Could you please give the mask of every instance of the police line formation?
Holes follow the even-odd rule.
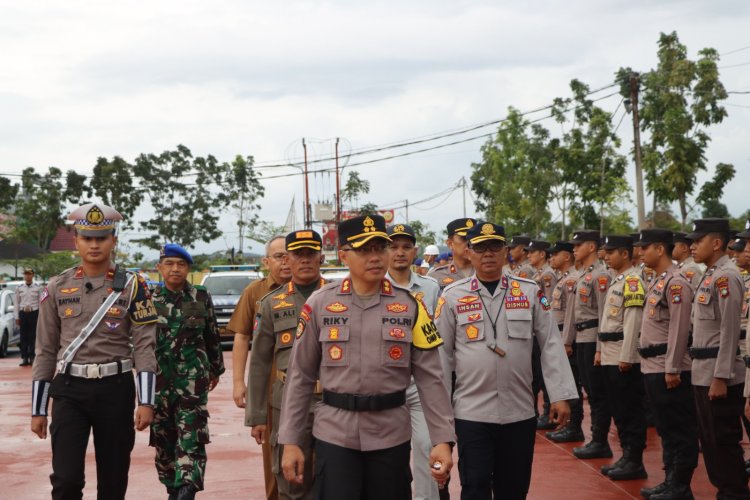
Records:
[[[647,478],[642,460],[648,419],[655,425],[663,447],[664,482],[640,492],[653,500],[693,498],[690,484],[700,451],[718,498],[750,498],[740,440],[747,397],[745,343],[748,313],[750,223],[736,236],[725,219],[697,219],[690,234],[650,228],[634,235],[601,235],[596,231],[576,231],[571,240],[551,244],[521,236],[507,239],[503,226],[470,218],[456,219],[446,226],[453,261],[423,274],[413,264],[417,253],[415,233],[406,223],[387,227],[381,215],[355,217],[339,224],[340,259],[350,271],[341,281],[328,281],[321,276],[321,236],[308,228],[269,240],[264,263],[270,274],[246,287],[227,329],[235,334],[233,396],[263,453],[267,498],[372,499],[448,498],[453,446],[457,446],[461,499],[525,498],[530,486],[535,434],[542,427],[551,441],[582,443],[572,451],[579,460],[614,457],[607,437],[613,421],[623,453],[600,471],[613,481]],[[225,370],[210,294],[186,279],[193,261],[186,249],[170,243],[162,247],[158,267],[164,282],[150,291],[142,279],[115,266],[111,260],[121,215],[113,208],[91,202],[71,212],[81,264],[53,277],[39,296],[33,378],[31,430],[41,438],[52,437],[52,498],[81,498],[85,482],[84,463],[89,433],[94,430],[98,499],[124,499],[135,431],[150,428],[156,471],[170,499],[190,499],[203,489],[208,431],[207,397]],[[584,390],[592,416],[589,442],[582,431]],[[736,263],[726,252],[738,251]]]

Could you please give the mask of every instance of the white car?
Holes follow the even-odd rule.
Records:
[[[233,340],[233,336],[226,328],[245,287],[254,281],[264,276],[257,270],[257,266],[212,266],[211,272],[204,276],[201,285],[205,286],[211,295],[216,316],[217,325],[223,344],[230,344]],[[229,268],[233,270],[224,270]]]
[[[8,352],[8,347],[18,345],[20,338],[19,328],[15,325],[14,310],[14,292],[10,289],[2,289],[0,292],[0,358],[6,357]]]

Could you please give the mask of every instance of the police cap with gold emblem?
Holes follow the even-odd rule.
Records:
[[[316,251],[320,251],[322,247],[322,239],[319,233],[311,229],[305,229],[291,232],[285,237],[286,251],[293,251],[305,248],[311,249]]]
[[[412,240],[412,242],[416,243],[416,238],[415,233],[412,227],[406,224],[395,224],[388,227],[387,232],[388,236],[392,238],[395,237],[404,237],[408,238]]]
[[[613,250],[625,248],[629,249],[633,247],[633,238],[628,235],[606,235],[603,239],[603,244],[600,246],[605,250]]]
[[[188,264],[193,265],[193,260],[191,256],[187,250],[181,246],[177,244],[171,243],[166,243],[160,250],[160,261],[165,258],[179,258],[185,260]]]
[[[549,251],[551,245],[549,242],[541,240],[531,240],[527,246],[527,251]]]
[[[749,239],[750,239],[750,219],[748,219],[745,224],[744,229],[744,230],[738,233],[737,236],[738,238]]]
[[[349,245],[355,248],[359,248],[367,242],[374,238],[384,239],[389,242],[391,241],[386,231],[386,226],[385,219],[379,215],[369,215],[356,217],[342,222],[338,225],[339,239],[340,246]]]
[[[637,239],[632,246],[641,247],[645,247],[652,244],[661,244],[668,246],[674,242],[676,238],[672,231],[664,229],[644,229],[639,234]]]
[[[487,241],[498,241],[504,243],[506,242],[504,227],[492,223],[479,221],[476,225],[471,228],[466,234],[467,241],[472,245]]]
[[[581,230],[574,232],[573,237],[569,242],[575,245],[580,244],[586,242],[593,242],[599,245],[600,237],[599,231],[591,230]]]
[[[118,222],[123,219],[121,214],[116,210],[103,204],[95,203],[88,203],[77,208],[69,214],[68,219],[73,221],[73,225],[77,233],[82,236],[95,237],[105,236],[115,233]]]
[[[563,251],[573,253],[574,245],[569,242],[565,241],[557,241],[549,250],[550,254],[554,254]]]
[[[703,219],[698,219],[694,221],[692,231],[687,237],[692,240],[697,240],[708,234],[715,233],[723,235],[728,238],[730,231],[729,220],[725,218],[707,218]]]
[[[477,220],[472,218],[461,218],[451,221],[447,226],[447,233],[449,239],[455,234],[461,236],[466,237],[469,230],[477,225]]]

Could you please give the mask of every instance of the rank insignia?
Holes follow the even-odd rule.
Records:
[[[72,294],[80,290],[80,287],[74,287],[70,288],[64,288],[60,289],[60,293],[65,294]]]
[[[421,291],[414,294],[415,299],[419,301],[422,301],[424,296],[424,292],[421,292]]]
[[[351,289],[351,281],[349,278],[345,278],[347,279],[342,280],[341,288],[340,289],[341,293],[350,293]]]
[[[467,304],[475,302],[479,300],[480,299],[476,296],[471,295],[469,296],[465,296],[458,299],[456,301],[464,304]]]
[[[466,331],[467,338],[470,340],[474,340],[478,338],[479,330],[476,326],[472,325],[468,325],[470,326],[467,326],[465,331]]]
[[[335,302],[326,306],[325,309],[331,312],[336,313],[340,313],[348,310],[347,306],[339,302]]]
[[[292,343],[292,334],[289,332],[283,332],[280,336],[280,340],[282,345],[288,345]]]
[[[445,299],[441,296],[438,300],[435,310],[434,316],[436,321],[438,319],[442,311],[443,306],[445,303]]]
[[[385,278],[382,282],[381,289],[381,293],[387,295],[392,295],[393,293],[391,283],[386,279]]]
[[[386,304],[386,310],[393,313],[402,313],[408,311],[408,307],[406,304],[396,303]]]
[[[392,328],[389,333],[390,336],[394,338],[403,338],[405,337],[405,333],[403,329],[401,328]]]
[[[467,321],[472,322],[476,322],[481,320],[482,318],[482,314],[480,313],[476,313],[472,314],[469,314],[467,318]]]
[[[257,331],[260,322],[261,316],[260,314],[256,314],[255,317],[253,327],[253,331]]]
[[[104,322],[108,329],[111,330],[115,330],[120,324],[120,323],[115,321],[111,321],[105,320]]]
[[[653,307],[649,309],[649,315],[650,317],[654,317],[656,314],[656,308]]]
[[[334,327],[330,327],[328,333],[328,339],[331,340],[338,340],[339,338],[339,328]]]
[[[292,303],[287,302],[284,300],[282,300],[271,308],[276,309],[280,309],[285,308],[292,307],[295,305]]]
[[[73,315],[73,310],[70,308],[66,308],[64,311],[64,315],[65,317],[69,317]]]
[[[389,349],[388,353],[390,358],[394,360],[398,360],[402,358],[403,356],[403,349],[399,346],[393,346]]]
[[[276,295],[272,296],[273,299],[278,300],[283,300],[288,296],[283,292]]]
[[[343,356],[343,351],[339,346],[334,344],[328,349],[330,359],[336,361],[341,360]]]
[[[657,284],[656,286],[657,290],[662,290],[664,287],[665,286],[665,282],[662,280],[660,280]]]

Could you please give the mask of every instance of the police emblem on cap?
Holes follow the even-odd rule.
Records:
[[[605,244],[609,244],[609,237],[607,237],[609,236],[605,237]]]
[[[492,225],[493,224],[487,223],[483,225],[481,229],[481,233],[485,235],[490,235],[494,233],[494,229]]]
[[[696,231],[697,229],[697,224],[694,222],[693,224],[692,231]]]
[[[88,223],[95,225],[99,224],[104,220],[104,215],[102,211],[95,205],[89,209],[86,215],[86,219]]]
[[[473,227],[474,226],[474,222],[470,219],[467,219],[466,223],[466,227],[469,228]]]
[[[579,233],[574,233],[573,239],[579,239],[580,235]]]
[[[398,224],[400,225],[396,225],[393,229],[393,232],[396,233],[404,232],[405,230],[404,226],[402,224]]]
[[[373,219],[368,216],[363,220],[364,231],[367,232],[374,231],[377,230],[373,227],[375,223]]]
[[[750,220],[748,220],[745,225],[745,229],[748,230],[750,230]]]

